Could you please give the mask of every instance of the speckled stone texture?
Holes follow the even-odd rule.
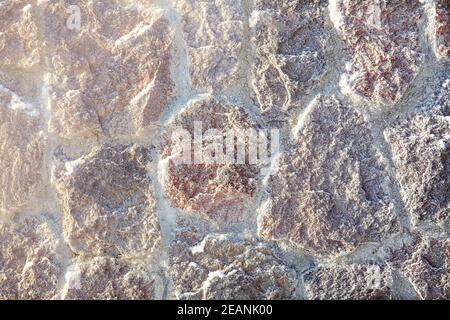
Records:
[[[369,299],[450,299],[450,41],[448,0],[374,1],[344,0],[78,0],[24,1],[0,0],[0,299],[9,299]],[[277,134],[261,142],[248,136],[249,129],[267,133],[277,128]],[[249,152],[266,147],[275,153],[251,163]],[[190,152],[190,163],[179,163],[179,141],[189,141],[184,148]],[[240,149],[246,156],[228,155],[227,151]]]

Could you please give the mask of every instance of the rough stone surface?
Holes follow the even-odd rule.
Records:
[[[229,89],[238,86],[241,80],[241,65],[240,56],[243,49],[245,21],[244,0],[175,0],[175,5],[182,17],[182,26],[187,47],[189,68],[189,74],[194,87],[199,90],[208,92]]]
[[[170,250],[170,272],[176,297],[180,299],[292,299],[296,286],[296,274],[294,270],[285,264],[275,250],[264,244],[235,239],[223,234],[210,234],[205,237],[195,228],[184,226],[179,229]]]
[[[450,218],[450,81],[446,80],[432,101],[422,109],[414,113],[405,120],[386,130],[385,134],[392,150],[396,171],[397,178],[401,187],[401,191],[404,203],[415,225],[424,222],[440,223]]]
[[[251,70],[252,74],[251,84],[255,92],[255,99],[262,110],[279,109],[286,109],[295,105],[319,82],[326,70],[327,61],[326,57],[327,41],[330,32],[325,29],[325,15],[326,7],[324,1],[277,1],[257,0],[250,19],[251,43],[254,48],[255,60]]]
[[[436,300],[449,299],[450,291],[449,281],[450,269],[450,246],[449,237],[444,234],[430,236],[422,232],[412,234],[411,240],[403,243],[398,247],[390,251],[387,257],[387,261],[406,278],[414,289],[418,298],[428,300],[432,299]]]
[[[449,5],[447,0],[81,0],[0,0],[0,299],[449,299],[450,179]],[[273,152],[261,157],[261,147]]]
[[[58,292],[59,279],[63,274],[63,266],[61,257],[59,253],[60,240],[59,235],[55,228],[54,222],[48,219],[44,216],[34,217],[32,216],[23,218],[18,217],[11,221],[7,222],[0,221],[0,299],[50,299],[56,296]]]
[[[168,143],[163,152],[168,162],[167,175],[165,183],[165,191],[172,204],[177,207],[190,211],[205,215],[213,219],[229,222],[243,220],[242,214],[246,203],[254,194],[259,173],[258,165],[238,164],[207,163],[193,164],[194,159],[194,149],[192,149],[190,164],[178,164],[170,157],[174,155],[174,143],[172,139],[172,133],[179,128],[184,128],[194,140],[194,122],[201,122],[202,135],[209,129],[218,129],[225,141],[227,130],[252,128],[254,125],[248,113],[239,106],[207,97],[190,103],[168,126],[167,138]],[[209,142],[205,138],[204,147]]]
[[[392,292],[391,288],[393,284],[391,272],[388,268],[373,264],[373,265],[327,266],[321,266],[306,273],[304,277],[306,295],[308,299],[331,300],[384,300],[392,298]]]
[[[403,262],[400,269],[411,282],[422,299],[450,299],[450,240],[446,240],[431,238],[424,238],[415,246],[411,255],[409,255],[407,260]]]
[[[75,29],[71,30],[66,27],[67,5],[64,1],[43,3],[45,46],[53,52],[47,66],[49,70],[48,79],[49,92],[52,110],[52,129],[63,138],[73,139],[81,133],[95,134],[102,130],[107,134],[125,134],[145,127],[158,120],[162,112],[169,102],[173,91],[173,83],[170,77],[171,51],[173,33],[166,18],[156,12],[141,11],[135,6],[126,6],[117,1],[77,1],[83,21],[79,30]]]
[[[437,51],[438,55],[445,59],[450,60],[450,28],[449,7],[449,3],[445,0],[437,0],[435,6],[435,14],[436,24],[435,29],[437,40]]]
[[[1,2],[0,15],[0,68],[3,70],[8,70],[16,68],[26,69],[25,70],[34,68],[41,60],[41,46],[39,42],[39,38],[37,14],[33,7],[29,5],[28,1],[14,0],[7,0]]]
[[[385,188],[385,173],[383,161],[374,144],[368,125],[360,113],[351,107],[343,104],[333,97],[319,97],[311,104],[312,111],[305,119],[291,148],[282,155],[277,164],[277,170],[270,178],[268,184],[268,198],[262,209],[259,225],[261,235],[268,239],[288,241],[309,252],[324,255],[330,255],[350,251],[363,242],[379,241],[395,228],[395,220]]]
[[[64,299],[79,300],[105,299],[112,300],[147,300],[155,298],[154,291],[154,279],[150,278],[149,271],[142,265],[131,266],[117,259],[102,257],[98,257],[86,262],[81,262],[74,265],[70,266],[69,271],[66,275],[67,281],[67,288],[65,288]]]
[[[55,178],[61,206],[64,213],[64,232],[65,238],[72,250],[77,254],[92,255],[137,255],[152,251],[158,246],[160,238],[159,226],[155,211],[155,202],[149,177],[146,168],[151,161],[150,150],[136,145],[129,146],[119,145],[103,145],[77,160],[69,161],[60,160],[56,169]]]
[[[32,196],[39,187],[39,183],[42,177],[42,173],[45,142],[39,117],[39,111],[21,97],[7,88],[3,87],[0,82],[0,187],[0,210],[9,210],[14,211],[28,204]]]
[[[375,104],[391,105],[399,100],[418,72],[422,64],[423,54],[420,44],[419,21],[423,13],[423,5],[418,1],[388,1],[384,0],[379,2],[332,0],[330,4],[330,17],[339,31],[352,52],[352,61],[347,64],[347,70],[341,79],[342,90],[346,93],[360,97]]]

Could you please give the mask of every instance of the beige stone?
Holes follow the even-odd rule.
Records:
[[[173,282],[175,298],[182,299],[287,299],[293,298],[296,288],[296,274],[294,270],[284,264],[277,250],[268,245],[237,239],[231,236],[222,234],[210,234],[204,237],[197,228],[184,225],[178,229],[175,239],[170,250],[170,268],[169,273]]]
[[[118,259],[103,257],[98,257],[88,261],[78,262],[71,266],[66,277],[66,286],[64,290],[63,298],[70,300],[146,300],[155,299],[155,281],[150,276],[150,272],[143,264],[139,265],[128,264]]]
[[[340,85],[343,92],[370,102],[375,106],[390,106],[400,100],[406,90],[418,73],[423,62],[424,53],[420,44],[419,21],[423,14],[423,7],[419,0],[409,1],[398,0],[394,1],[383,0],[378,3],[363,1],[348,1],[339,0],[330,2],[330,16],[336,27],[341,33],[344,40],[351,50],[352,60],[346,67],[346,73],[342,76]]]
[[[321,266],[309,271],[304,276],[306,298],[316,300],[385,300],[390,299],[394,296],[392,291],[393,283],[391,270],[387,267],[374,264],[360,265],[353,265],[325,266]]]
[[[0,17],[0,70],[5,69],[30,69],[35,67],[41,62],[42,54],[41,50],[42,46],[39,37],[39,16],[35,5],[29,3],[29,1],[15,0],[7,0],[1,2]]]
[[[326,72],[327,60],[327,47],[329,32],[325,26],[324,14],[326,10],[324,2],[316,1],[278,1],[256,0],[255,9],[251,14],[250,25],[252,49],[255,56],[255,61],[251,68],[252,77],[251,84],[255,93],[255,100],[263,111],[272,109],[285,110],[294,106],[299,106],[299,101],[309,93],[320,81]]]
[[[277,170],[268,180],[268,197],[262,206],[259,221],[259,233],[267,239],[284,241],[313,254],[322,255],[332,255],[351,251],[361,243],[379,241],[395,229],[396,221],[387,191],[384,166],[367,123],[358,111],[340,102],[336,98],[319,96],[312,102],[311,111],[298,126],[295,142],[280,158],[277,164]]]
[[[44,162],[45,139],[43,135],[39,115],[39,109],[30,102],[28,102],[22,97],[0,84],[0,210],[10,211],[13,212],[18,210],[29,204],[31,199],[41,185]]]
[[[18,216],[10,221],[0,221],[0,299],[50,299],[57,297],[59,281],[63,273],[63,262],[60,249],[60,235],[57,230],[55,221],[43,215],[41,216],[30,216],[24,217]]]
[[[151,12],[138,10],[137,6],[126,6],[117,1],[78,1],[81,14],[80,30],[70,29],[66,26],[68,5],[61,1],[43,3],[45,44],[52,52],[48,67],[49,71],[48,79],[52,110],[53,129],[63,138],[72,138],[87,131],[96,132],[100,131],[106,134],[129,134],[152,125],[159,120],[160,115],[170,102],[174,91],[173,83],[170,74],[173,31],[160,11],[155,9]],[[69,103],[72,110],[67,109]]]
[[[153,252],[158,247],[160,239],[159,225],[155,211],[155,201],[152,189],[152,182],[147,172],[147,166],[151,161],[150,149],[134,145],[129,146],[119,145],[102,145],[79,159],[71,161],[66,160],[62,157],[58,160],[55,169],[55,180],[61,206],[64,213],[64,237],[74,253],[89,256],[97,256],[101,255],[112,256],[136,256]]]
[[[175,0],[175,7],[181,15],[183,29],[184,33],[183,37],[187,47],[187,51],[190,77],[194,87],[200,91],[218,91],[232,88],[240,83],[242,63],[239,59],[243,48],[245,22],[246,18],[245,13],[244,1],[240,0]]]
[[[450,81],[447,80],[428,106],[411,114],[406,120],[400,121],[385,131],[385,136],[390,144],[395,166],[397,179],[401,187],[401,194],[407,210],[411,217],[413,224],[417,225],[423,222],[430,222],[434,224],[444,222],[450,218],[450,95]]]

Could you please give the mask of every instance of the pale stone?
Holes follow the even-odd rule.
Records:
[[[160,239],[159,226],[155,211],[155,202],[152,189],[152,182],[147,172],[147,166],[151,161],[150,149],[134,145],[129,146],[119,145],[104,145],[94,149],[88,154],[74,161],[70,161],[61,157],[57,162],[55,170],[55,179],[61,206],[64,212],[64,236],[70,247],[75,253],[90,256],[106,255],[111,256],[121,255],[126,256],[138,255],[152,252],[158,247]]]
[[[306,298],[316,300],[383,300],[390,299],[394,296],[392,291],[393,281],[391,271],[389,268],[375,264],[359,265],[353,265],[325,266],[321,266],[309,271],[304,276]]]
[[[41,50],[42,46],[40,42],[38,29],[39,21],[38,13],[35,6],[26,1],[18,0],[4,0],[0,5],[0,69],[14,70],[15,69],[31,69],[35,67],[41,62],[42,54]]]
[[[316,97],[311,106],[312,110],[302,121],[294,143],[279,159],[276,172],[268,179],[268,198],[262,207],[259,222],[259,233],[267,239],[285,241],[314,254],[321,255],[332,255],[351,251],[361,243],[379,241],[390,232],[395,231],[396,221],[387,191],[384,166],[367,123],[359,112],[349,106],[343,104],[333,97]]]
[[[142,264],[128,264],[118,259],[103,257],[98,257],[91,260],[79,262],[70,266],[68,274],[66,274],[66,286],[63,298],[70,300],[149,300],[155,298],[155,281],[150,276],[149,270]]]
[[[43,3],[45,46],[51,49],[52,53],[49,63],[48,81],[53,121],[57,124],[54,129],[63,138],[71,138],[77,135],[79,130],[101,131],[105,134],[122,134],[133,133],[155,123],[170,102],[174,91],[170,73],[173,32],[167,19],[157,9],[151,12],[138,10],[138,6],[126,6],[117,1],[81,1],[77,3],[81,12],[81,20],[80,29],[70,29],[66,26],[68,5],[61,1]],[[67,104],[75,98],[70,107],[73,111],[67,110]]]
[[[3,210],[14,212],[27,205],[40,186],[42,179],[45,142],[39,117],[39,110],[14,93],[0,84],[0,211]]]
[[[222,234],[210,234],[204,237],[198,229],[186,225],[179,228],[175,239],[170,250],[170,274],[173,282],[175,298],[180,299],[291,299],[296,289],[296,274],[294,270],[284,264],[277,250],[268,245],[237,239],[231,236]]]
[[[252,76],[251,83],[255,93],[255,99],[264,111],[272,109],[282,109],[286,110],[291,107],[299,105],[299,100],[307,95],[320,81],[326,72],[327,62],[327,47],[329,32],[326,28],[324,16],[326,9],[324,2],[316,1],[277,1],[257,0],[250,21],[252,47],[255,55],[255,62],[251,68]]]
[[[406,120],[401,121],[385,131],[385,135],[391,147],[395,166],[397,179],[401,187],[402,198],[414,224],[418,225],[422,222],[441,223],[449,219],[450,215],[450,94],[450,81],[446,80],[442,88],[432,100],[431,104],[409,116]]]
[[[200,91],[213,91],[229,89],[240,84],[242,69],[240,58],[243,48],[245,21],[245,14],[244,1],[240,0],[175,0],[175,6],[181,16],[184,33],[183,37],[187,47],[189,73],[193,86]]]
[[[63,266],[62,257],[60,253],[60,235],[57,231],[54,221],[44,216],[29,216],[25,217],[17,216],[10,221],[0,221],[0,299],[47,299],[56,298],[59,281],[63,272]]]
[[[341,79],[341,85],[343,92],[370,102],[375,106],[382,105],[390,106],[399,101],[410,84],[418,73],[423,62],[424,53],[420,45],[419,20],[423,14],[423,7],[419,0],[409,1],[398,0],[392,1],[383,0],[379,2],[334,0],[330,2],[331,11],[330,16],[336,27],[341,33],[343,38],[351,50],[352,60],[349,64],[346,72]]]

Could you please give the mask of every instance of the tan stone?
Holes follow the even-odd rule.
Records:
[[[436,24],[435,29],[437,40],[437,50],[438,56],[444,58],[442,59],[450,60],[450,26],[449,9],[449,5],[447,0],[437,0],[435,6],[435,14]]]
[[[448,237],[432,237],[420,233],[413,243],[404,245],[398,249],[393,251],[390,258],[391,262],[411,283],[418,294],[419,298],[427,300],[450,300],[450,241]]]

